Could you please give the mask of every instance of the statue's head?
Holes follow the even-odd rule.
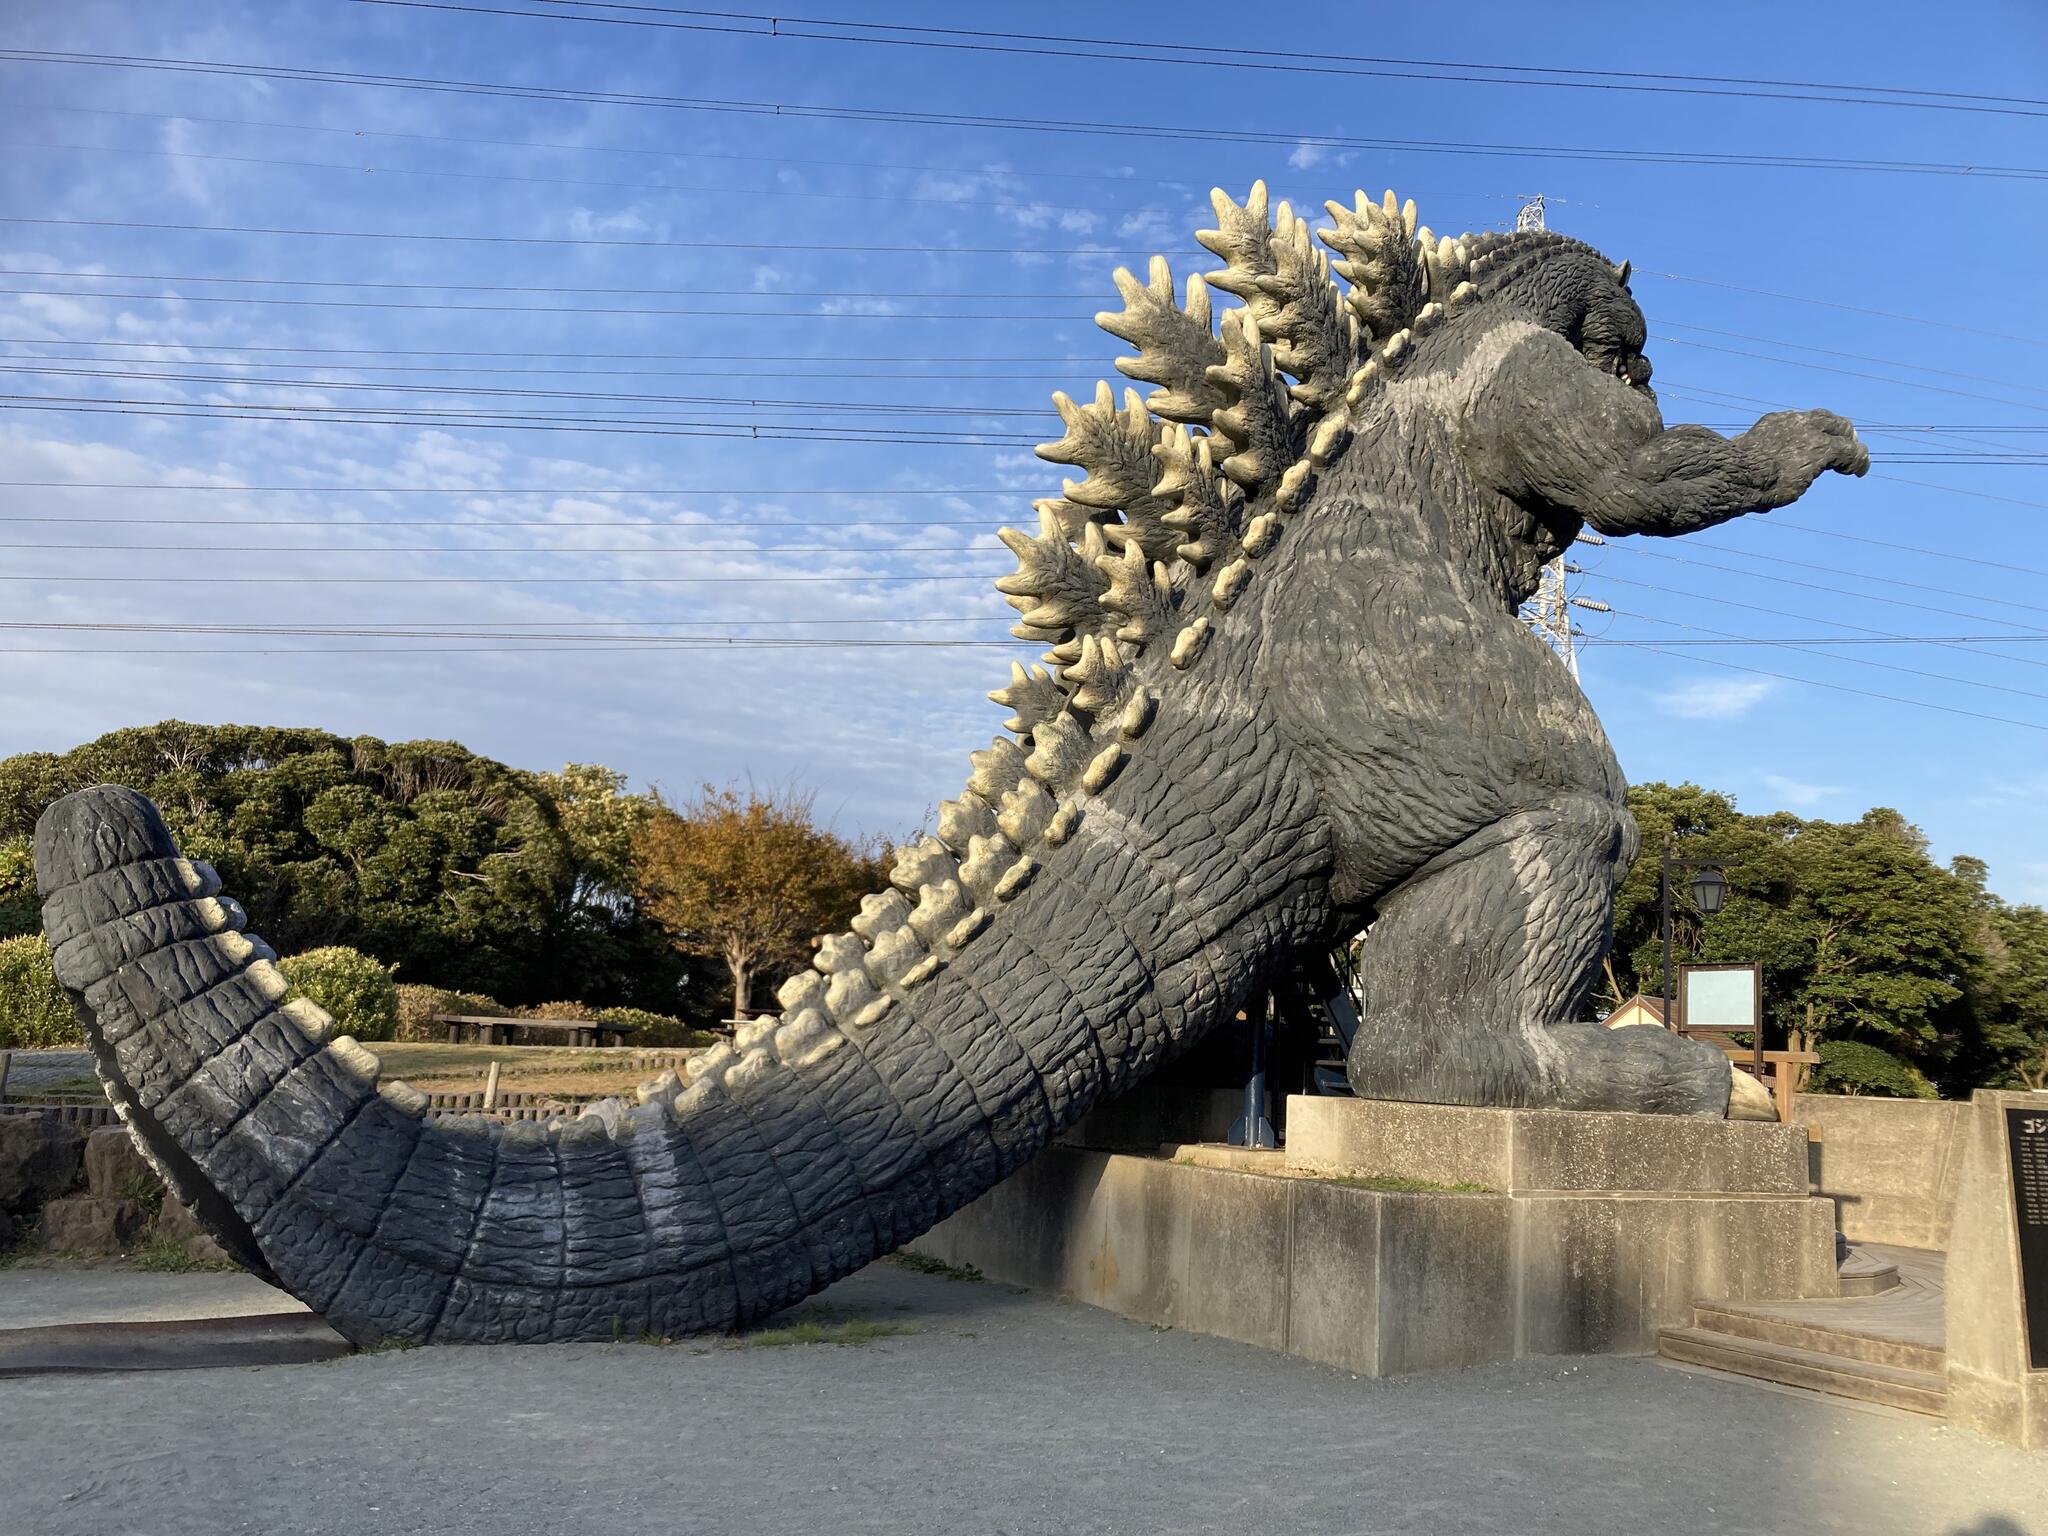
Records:
[[[1481,286],[1488,299],[1501,308],[1513,308],[1540,325],[1563,336],[1595,368],[1647,393],[1652,367],[1644,353],[1647,337],[1645,320],[1629,289],[1629,264],[1615,265],[1589,246],[1552,234],[1511,236],[1495,249],[1492,269]]]

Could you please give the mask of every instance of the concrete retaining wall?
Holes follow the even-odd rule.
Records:
[[[1794,1116],[1815,1134],[1808,1154],[1812,1193],[1834,1201],[1839,1229],[1852,1240],[1928,1249],[1946,1249],[1956,1202],[1963,1140],[1960,1132],[1970,1108],[1966,1103],[1800,1094],[1794,1098]]]
[[[1344,1104],[1347,1119],[1394,1111],[1407,1127],[1379,1139],[1424,1148],[1511,1143],[1532,1149],[1522,1167],[1548,1181],[1540,1190],[1503,1178],[1490,1193],[1386,1192],[1322,1177],[1245,1172],[1059,1145],[913,1245],[919,1252],[1147,1321],[1257,1344],[1373,1377],[1555,1353],[1653,1353],[1657,1328],[1688,1322],[1693,1300],[1833,1295],[1832,1208],[1805,1195],[1795,1132],[1634,1116],[1578,1116],[1585,1139],[1517,1112],[1294,1099],[1288,1109],[1298,1139],[1307,1105]],[[1658,1135],[1679,1136],[1693,1155],[1660,1160],[1686,1167],[1694,1188],[1666,1191],[1629,1186],[1658,1161]],[[1722,1173],[1703,1177],[1699,1144],[1732,1130]],[[1382,1164],[1359,1172],[1442,1179]],[[1422,1136],[1419,1117],[1435,1117],[1437,1134]]]

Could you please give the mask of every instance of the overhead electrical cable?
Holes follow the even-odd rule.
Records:
[[[1447,61],[1082,36],[876,22],[585,0],[537,0],[573,10],[542,11],[463,0],[356,0],[399,8],[592,24],[752,36],[777,41],[823,41],[1024,56],[1089,59],[1123,66],[1143,63],[1323,76],[1378,78],[1596,91],[1768,99],[2031,117],[2048,116],[2048,100],[1991,94],[1683,74]]]
[[[1244,143],[1283,147],[1291,153],[1305,144],[1334,149],[1400,150],[1429,154],[1841,171],[1845,170],[2028,180],[2048,179],[2048,168],[1828,157],[1480,143],[1221,128],[1206,125],[1129,123],[819,105],[597,90],[160,57],[18,49],[0,50],[0,61],[194,74],[529,100],[655,108],[673,111],[1063,135],[1162,139],[1176,142]]]

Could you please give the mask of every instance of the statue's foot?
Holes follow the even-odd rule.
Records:
[[[1415,1038],[1390,1031],[1359,1033],[1347,1063],[1347,1076],[1361,1097],[1498,1107],[1543,1108],[1726,1117],[1738,1088],[1727,1056],[1716,1047],[1653,1027],[1610,1029],[1598,1024],[1576,1023],[1545,1027],[1483,1026],[1468,1021]],[[1750,1117],[1747,1097],[1741,1101],[1742,1117]]]

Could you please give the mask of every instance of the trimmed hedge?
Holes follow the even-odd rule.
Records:
[[[458,1014],[476,1016],[510,1017],[513,1010],[487,996],[457,992],[428,985],[405,984],[397,986],[398,1008],[397,1026],[393,1038],[400,1041],[429,1042],[445,1040],[445,1026],[432,1022],[432,1016],[438,1014]]]
[[[57,983],[47,943],[40,934],[0,939],[0,1049],[39,1049],[82,1045],[84,1039],[70,1002]]]
[[[624,1042],[633,1047],[663,1048],[699,1047],[711,1045],[715,1037],[674,1017],[629,1007],[599,1009],[595,1016],[599,1022],[634,1027],[636,1032]]]
[[[393,1039],[398,1023],[400,998],[390,969],[371,957],[347,946],[331,946],[302,952],[277,962],[290,983],[293,995],[306,997],[334,1017],[339,1031],[366,1043]]]

